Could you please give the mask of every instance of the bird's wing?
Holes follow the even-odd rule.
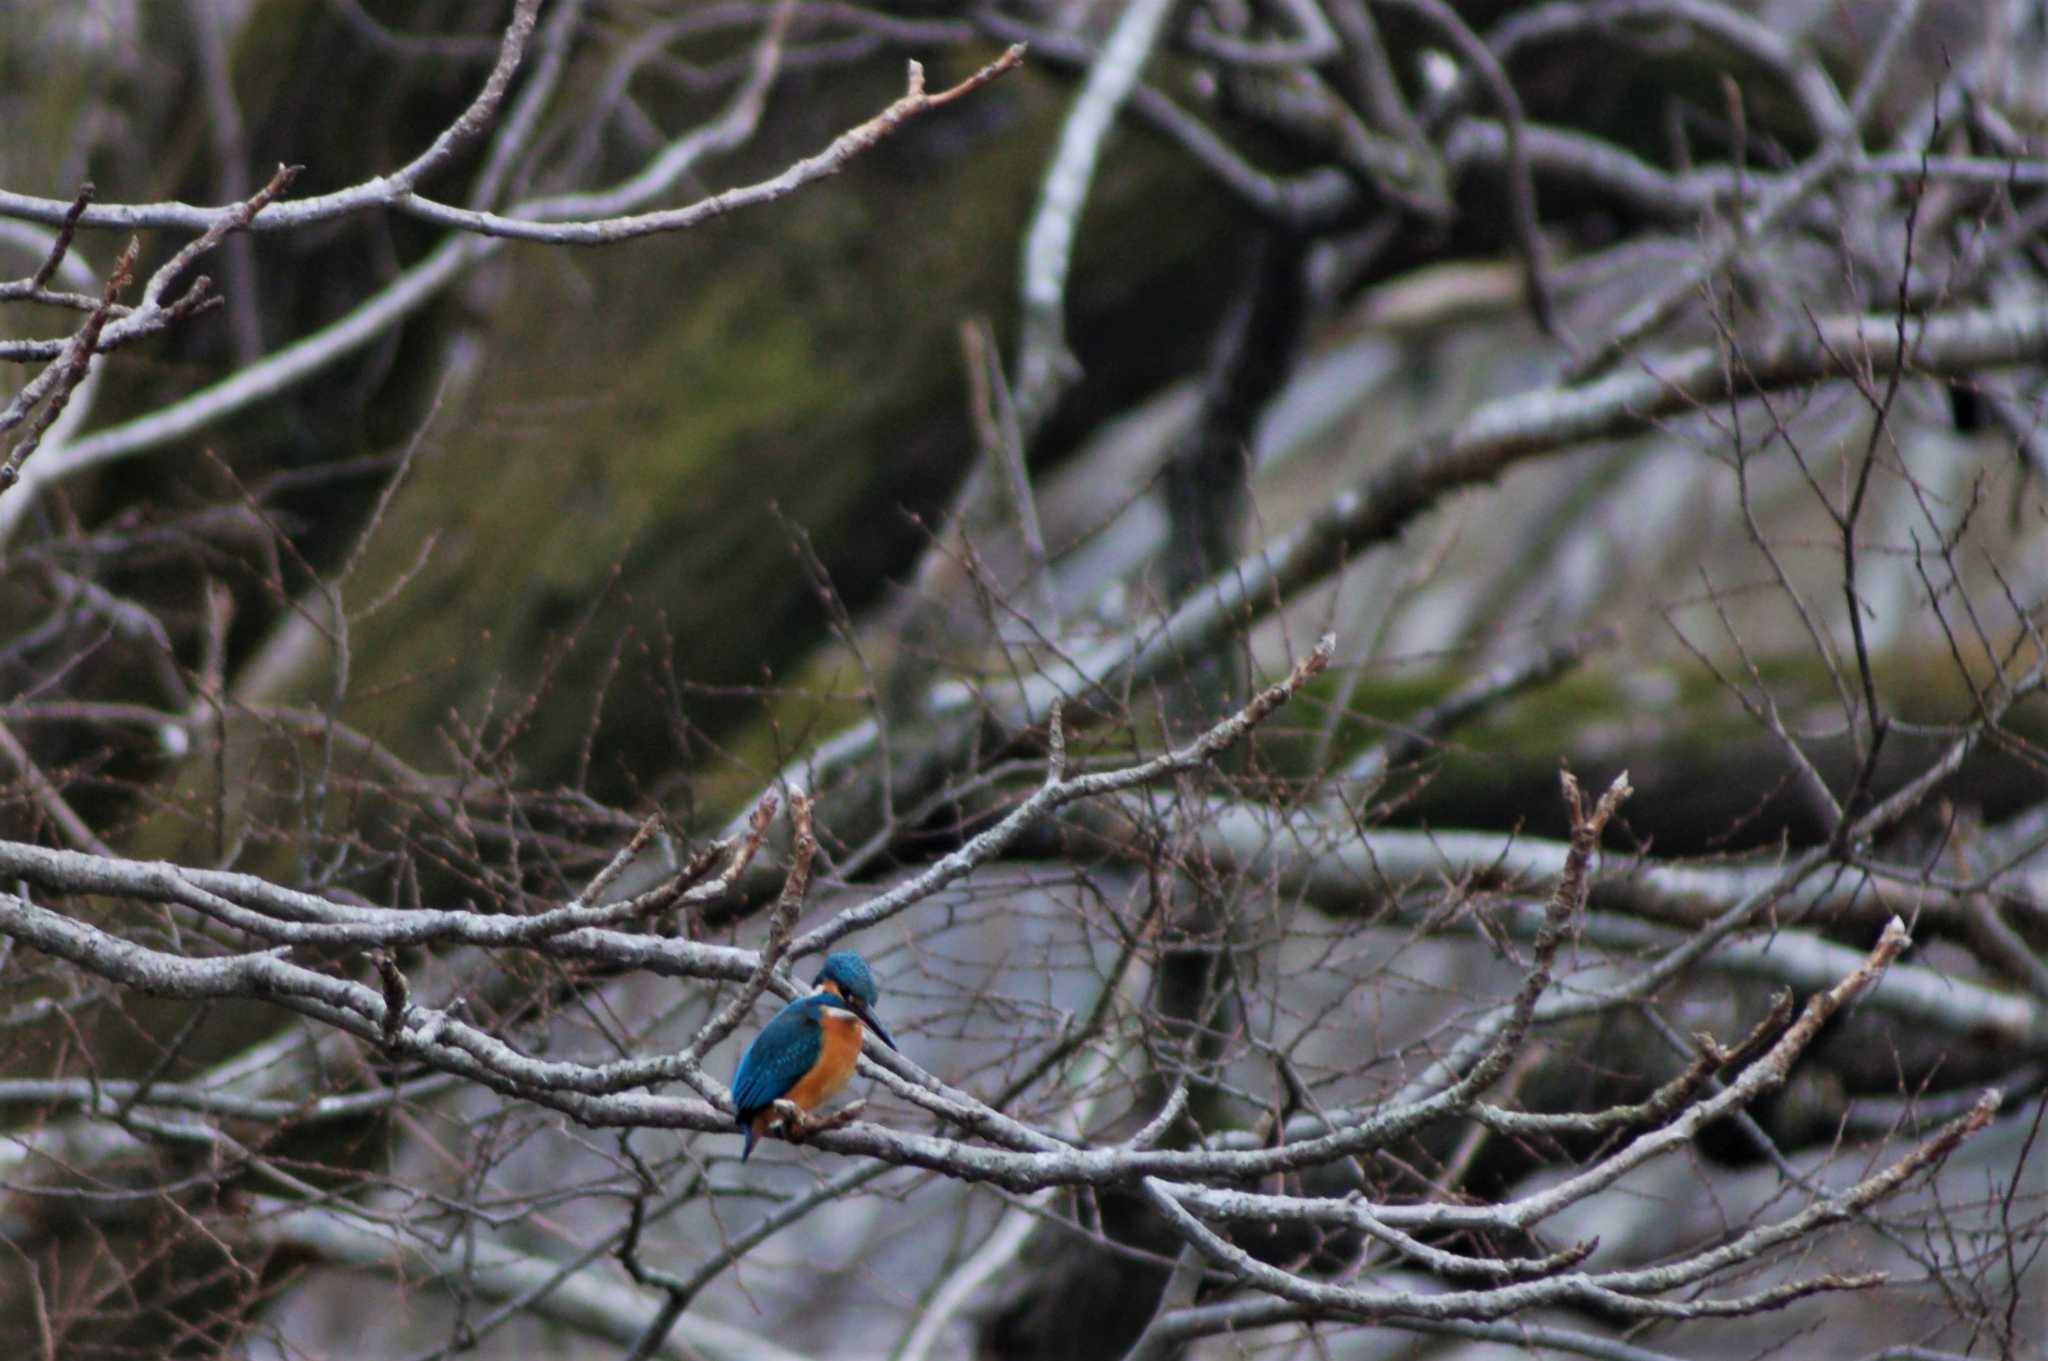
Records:
[[[816,1063],[822,1049],[822,1036],[814,1014],[807,1014],[801,1001],[786,1006],[759,1034],[744,1053],[733,1081],[733,1099],[742,1119],[766,1108],[782,1097]]]

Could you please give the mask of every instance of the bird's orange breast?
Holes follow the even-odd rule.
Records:
[[[828,1011],[821,1016],[822,1044],[818,1062],[790,1088],[786,1098],[805,1110],[811,1110],[829,1100],[843,1089],[852,1076],[862,1045],[862,1025],[851,1015]]]

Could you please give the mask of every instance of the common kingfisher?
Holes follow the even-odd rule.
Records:
[[[864,1026],[891,1048],[898,1047],[872,1011],[880,993],[866,962],[856,952],[842,951],[829,954],[814,981],[815,992],[784,1007],[752,1041],[741,1057],[732,1085],[737,1125],[746,1132],[742,1160],[749,1158],[756,1141],[774,1119],[776,1102],[787,1100],[806,1113],[834,1097],[849,1082],[862,1046]]]

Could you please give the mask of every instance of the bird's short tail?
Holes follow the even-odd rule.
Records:
[[[749,1158],[757,1138],[757,1133],[754,1121],[746,1116],[740,1116],[736,1122],[745,1134],[742,1156],[743,1163]]]

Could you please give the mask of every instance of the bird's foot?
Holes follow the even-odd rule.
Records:
[[[829,1115],[814,1115],[786,1099],[777,1101],[772,1108],[779,1134],[790,1143],[803,1143],[815,1134],[839,1129],[859,1118],[865,1107],[865,1102],[858,1100]]]
[[[860,1118],[865,1108],[865,1100],[856,1100],[829,1115],[812,1118],[812,1133],[817,1133],[840,1129]]]
[[[807,1134],[810,1117],[803,1109],[790,1100],[777,1100],[771,1107],[770,1128],[787,1140],[798,1143]]]

